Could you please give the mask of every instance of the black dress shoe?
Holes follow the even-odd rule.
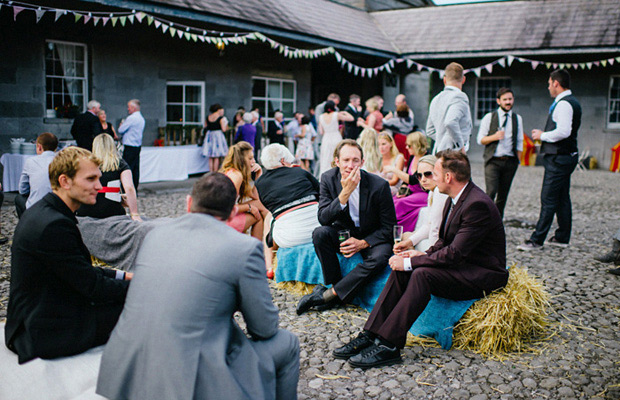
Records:
[[[326,304],[325,300],[323,298],[323,293],[328,289],[321,285],[317,285],[314,289],[312,293],[307,295],[303,296],[296,307],[296,312],[298,316],[304,313],[314,306],[318,306]]]
[[[2,235],[0,235],[0,244],[4,244],[8,242],[8,238],[6,236]]]
[[[374,339],[365,331],[363,331],[354,339],[347,344],[339,348],[334,350],[332,353],[335,358],[342,359],[347,359],[360,353],[364,349],[374,344]]]
[[[609,273],[615,275],[620,276],[620,268],[614,268],[616,269],[612,269],[608,270]]]
[[[400,350],[397,348],[391,348],[382,344],[377,339],[374,344],[368,347],[358,354],[350,358],[348,361],[351,366],[364,369],[382,366],[392,365],[403,361],[400,355]]]

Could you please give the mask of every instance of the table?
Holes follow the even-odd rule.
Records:
[[[140,155],[140,183],[163,181],[177,181],[186,180],[190,174],[204,173],[209,171],[208,158],[202,156],[202,149],[195,145],[186,145],[184,146],[148,147],[142,147]]]
[[[19,190],[19,181],[25,160],[35,155],[29,155],[5,153],[0,158],[0,162],[4,166],[3,175],[3,183],[2,187],[4,192],[11,192]]]

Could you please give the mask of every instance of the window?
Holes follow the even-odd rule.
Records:
[[[258,108],[261,115],[264,116],[266,121],[273,121],[273,114],[277,109],[283,112],[285,120],[292,119],[296,110],[296,82],[292,80],[256,77],[252,77],[252,109]]]
[[[620,76],[612,76],[610,79],[609,102],[608,115],[608,128],[620,128]]]
[[[87,50],[86,45],[74,43],[55,41],[47,41],[45,49],[46,98],[46,109],[51,110],[56,110],[56,116],[61,118],[74,117],[82,110],[86,108],[87,87]]]
[[[202,125],[205,120],[204,93],[204,82],[167,82],[166,105],[166,118],[167,124],[184,126],[187,125]]]
[[[478,121],[482,119],[484,115],[496,109],[497,108],[496,95],[498,90],[503,87],[510,88],[511,86],[511,79],[508,77],[494,77],[492,78],[479,78],[476,82],[476,110],[475,114]]]

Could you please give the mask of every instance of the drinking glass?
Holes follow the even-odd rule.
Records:
[[[341,230],[339,231],[338,232],[338,238],[340,243],[342,243],[348,239],[350,238],[350,231],[348,230]]]
[[[403,230],[403,226],[399,225],[395,225],[393,228],[394,242],[396,244],[400,243],[401,239],[402,241]]]

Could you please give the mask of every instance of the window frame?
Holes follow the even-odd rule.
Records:
[[[609,81],[608,93],[606,109],[606,125],[608,129],[620,130],[620,121],[616,122],[610,122],[611,114],[611,102],[614,101],[617,103],[617,107],[620,108],[620,96],[616,99],[611,99],[611,92],[613,85],[614,79],[617,79],[620,88],[620,75],[611,75]]]
[[[186,126],[187,125],[203,125],[206,119],[205,100],[206,97],[205,92],[205,81],[166,81],[165,106],[165,119],[166,125]],[[188,122],[185,116],[186,108],[187,105],[198,105],[197,103],[189,102],[191,103],[186,102],[186,93],[185,88],[188,86],[197,86],[201,88],[200,105],[200,118],[198,122]],[[181,103],[176,102],[168,103],[167,92],[169,86],[181,86],[183,98]],[[168,120],[168,105],[180,105],[182,108],[182,115],[183,121],[181,122]]]
[[[474,104],[474,120],[476,124],[479,124],[482,119],[486,113],[493,111],[493,109],[483,114],[482,118],[478,118],[478,113],[479,109],[478,105],[479,101],[479,82],[482,80],[509,80],[511,84],[508,88],[512,88],[512,77],[508,76],[490,76],[486,77],[479,77],[476,79],[474,97],[475,95]],[[495,100],[495,93],[494,98]]]
[[[72,79],[76,79],[82,81],[83,96],[82,104],[72,104],[79,107],[79,112],[86,109],[89,96],[89,65],[88,48],[87,44],[83,43],[50,39],[46,39],[45,44],[46,48],[51,43],[56,44],[76,46],[82,47],[84,50],[84,77],[71,77]],[[47,81],[48,78],[60,78],[64,80],[66,75],[61,76],[57,75],[48,75],[47,66],[46,50],[44,50],[43,58],[44,60],[44,79],[45,95],[44,103],[46,109],[50,109],[47,100],[48,93],[54,93],[53,91],[48,92]],[[54,105],[53,103],[51,109],[55,109]],[[52,95],[53,100],[53,94]]]
[[[253,108],[255,100],[259,101],[263,101],[265,105],[263,118],[265,122],[265,126],[274,119],[272,115],[268,115],[268,102],[271,100],[279,101],[280,107],[279,109],[282,111],[282,101],[293,102],[293,115],[289,117],[285,116],[284,119],[284,123],[289,122],[294,119],[294,113],[297,112],[297,83],[295,79],[278,78],[259,76],[251,76],[251,86],[253,89],[254,79],[265,80],[265,97],[256,97],[251,93],[251,108]],[[271,81],[279,82],[280,86],[280,97],[276,98],[269,97],[269,93],[268,89],[270,80]],[[293,98],[291,99],[282,97],[283,95],[283,83],[293,83]]]

